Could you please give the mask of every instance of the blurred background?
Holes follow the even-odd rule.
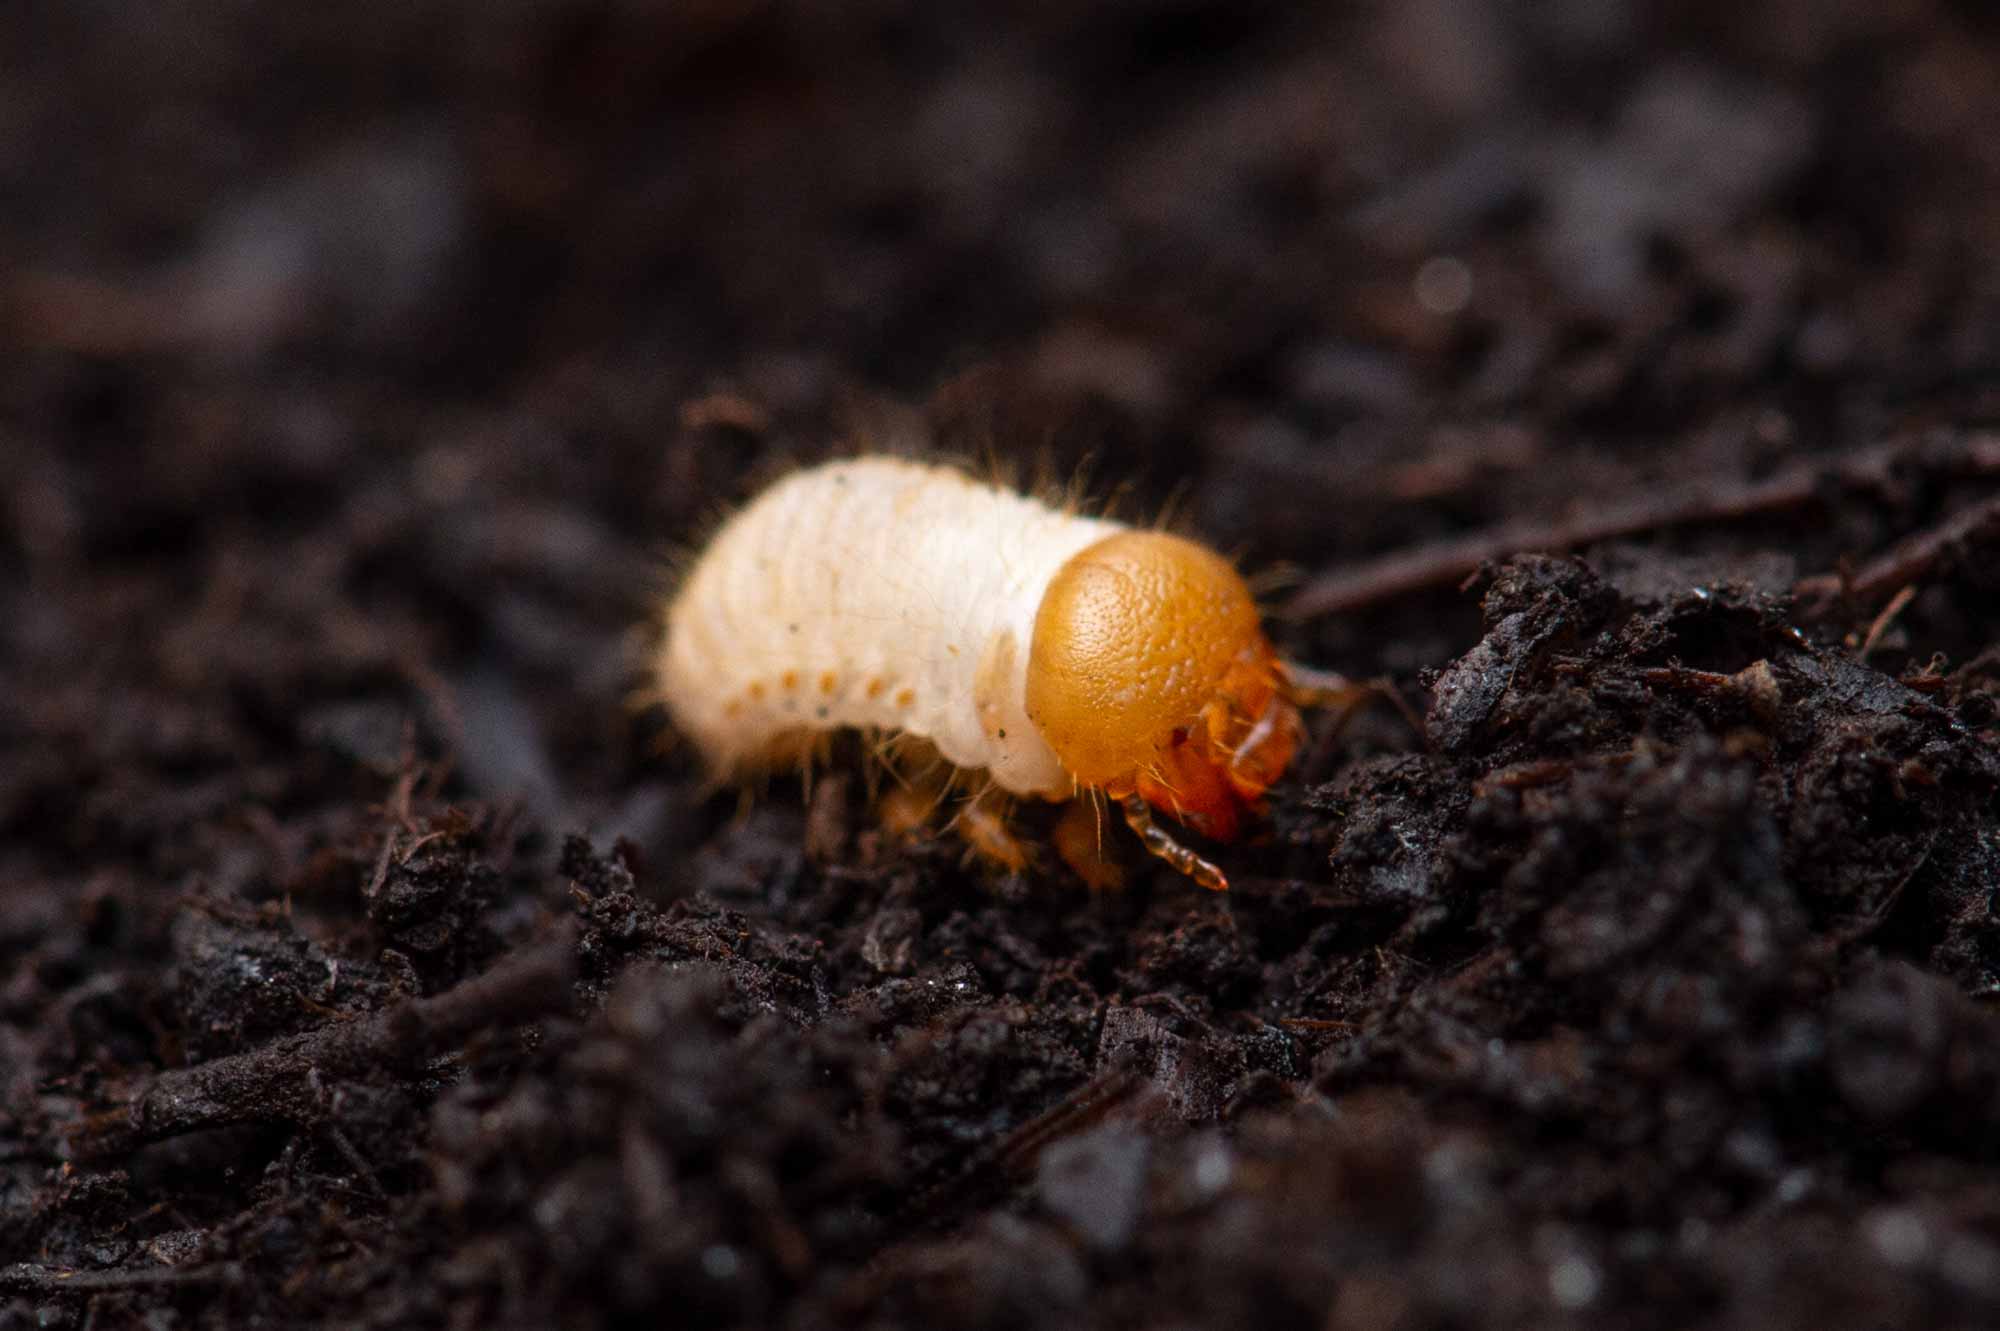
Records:
[[[782,466],[859,445],[1015,455],[1160,508],[1281,583],[1415,544],[1710,476],[1741,478],[1934,423],[1993,420],[2000,308],[2000,17],[1979,0],[1422,1],[1332,6],[1120,0],[1095,5],[414,0],[329,6],[27,2],[0,8],[0,706],[17,757],[0,783],[0,821],[73,847],[123,839],[175,867],[227,873],[221,848],[164,850],[232,800],[301,798],[308,755],[390,771],[414,716],[420,745],[453,751],[473,791],[525,793],[542,813],[671,844],[673,798],[645,794],[653,729],[627,712],[666,555]],[[1471,642],[1472,609],[1447,589],[1391,609],[1285,625],[1290,650],[1348,671],[1418,671]],[[1880,541],[1879,515],[1834,512],[1757,532],[1786,570],[1812,572]],[[130,798],[171,774],[176,804]]]

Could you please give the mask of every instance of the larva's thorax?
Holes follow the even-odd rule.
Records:
[[[862,458],[795,473],[771,487],[725,525],[691,572],[670,610],[660,682],[677,724],[724,774],[756,769],[802,732],[854,726],[920,735],[956,766],[988,769],[998,785],[1014,793],[1067,797],[1075,783],[1026,716],[1024,701],[1030,641],[1042,592],[1070,556],[1120,529],[1115,524],[1052,510],[1032,500],[974,482],[956,471],[887,458]]]

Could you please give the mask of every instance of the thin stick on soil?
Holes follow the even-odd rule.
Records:
[[[433,997],[415,1000],[374,1015],[279,1040],[253,1051],[159,1074],[123,1109],[95,1117],[74,1135],[70,1145],[77,1159],[99,1159],[172,1136],[249,1122],[311,1123],[318,1112],[315,1079],[340,1079],[378,1069],[409,1070],[482,1030],[521,1023],[568,1006],[574,963],[574,928],[566,924],[553,939],[506,959],[487,972]]]
[[[1966,550],[2000,536],[2000,494],[1962,510],[1933,527],[1901,541],[1851,575],[1827,574],[1801,580],[1794,589],[1796,595],[1819,614],[1837,603],[1870,603],[1896,588],[1907,588],[1924,580],[1937,569],[1955,562]]]
[[[49,1267],[33,1263],[17,1263],[0,1268],[0,1292],[43,1294],[95,1294],[146,1288],[231,1283],[240,1278],[241,1270],[234,1262],[191,1267],[154,1267],[81,1270]]]
[[[1895,620],[1917,594],[1917,584],[1911,583],[1904,586],[1876,616],[1869,626],[1857,650],[1857,655],[1864,660],[1872,653]]]
[[[951,1221],[1033,1168],[1043,1150],[1054,1142],[1096,1126],[1147,1089],[1149,1082],[1131,1069],[1121,1068],[1097,1077],[1079,1087],[1039,1115],[979,1149],[948,1178],[928,1189],[896,1219],[890,1240],[848,1282],[841,1301],[858,1308],[875,1303],[885,1289],[905,1278],[909,1248],[898,1245],[900,1238],[916,1230],[945,1230]]]
[[[1042,1150],[1053,1142],[1096,1126],[1145,1087],[1144,1079],[1128,1069],[1118,1069],[1098,1077],[1076,1089],[1041,1114],[978,1150],[949,1178],[931,1188],[903,1218],[903,1229],[939,1227],[951,1216],[983,1199],[991,1189],[1032,1169]]]
[[[1927,439],[1902,440],[1830,460],[1791,466],[1761,481],[1706,481],[1658,495],[1612,504],[1555,524],[1509,524],[1430,543],[1315,577],[1297,592],[1283,610],[1287,618],[1302,619],[1368,607],[1416,592],[1438,589],[1462,581],[1485,562],[1528,551],[1557,552],[1675,526],[1730,521],[1805,506],[1830,490],[1872,488],[1886,483],[1893,466],[1905,463],[1937,474],[2000,474],[2000,436],[1979,435],[1936,443]],[[1885,571],[1879,581],[1894,586],[1910,579]],[[1818,590],[1818,579],[1808,579],[1798,591]]]

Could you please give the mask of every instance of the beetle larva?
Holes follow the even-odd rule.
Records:
[[[1224,875],[1152,823],[1155,808],[1222,842],[1234,839],[1289,761],[1299,734],[1298,712],[1246,584],[1229,562],[1196,541],[1065,511],[945,468],[888,457],[861,457],[799,471],[775,483],[724,524],[693,566],[670,607],[657,681],[674,720],[720,776],[743,777],[795,759],[828,730],[851,728],[919,737],[957,768],[983,770],[1002,792],[1062,801],[1094,790],[1116,801],[1150,850],[1209,888],[1226,888]]]

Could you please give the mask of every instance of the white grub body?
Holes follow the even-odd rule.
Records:
[[[1036,614],[1051,579],[1071,556],[1124,528],[1115,522],[1074,515],[940,466],[867,456],[799,471],[774,484],[724,525],[694,565],[669,610],[658,681],[677,728],[696,742],[717,775],[741,776],[797,752],[799,736],[848,727],[920,737],[958,768],[985,769],[1006,792],[1064,799],[1074,783],[1024,711],[1027,667]]]

